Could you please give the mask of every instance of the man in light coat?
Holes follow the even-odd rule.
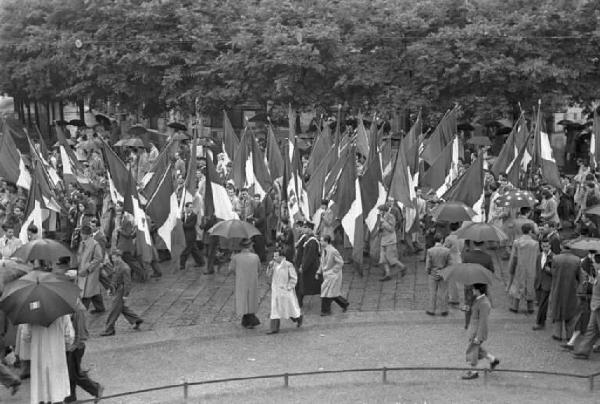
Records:
[[[535,282],[539,261],[540,250],[538,242],[532,237],[533,227],[530,223],[526,223],[521,226],[522,235],[514,241],[509,261],[509,268],[510,278],[507,286],[507,290],[512,300],[512,306],[509,310],[518,314],[519,304],[521,300],[526,300],[527,304],[527,311],[530,315],[534,313],[535,287]]]
[[[96,240],[91,237],[92,231],[89,225],[84,225],[81,229],[81,242],[79,247],[78,262],[78,285],[82,292],[82,302],[87,309],[92,302],[94,308],[91,313],[101,313],[105,311],[101,293],[102,293],[100,279],[100,270],[104,255],[101,247]]]
[[[274,334],[279,332],[281,319],[289,318],[296,323],[299,328],[302,324],[302,315],[295,292],[295,288],[297,281],[297,276],[296,271],[292,263],[286,260],[285,256],[282,254],[283,248],[274,252],[273,260],[269,265],[267,272],[267,276],[271,277],[271,301],[270,324],[270,331],[266,334]]]
[[[406,272],[406,267],[398,258],[397,235],[396,217],[386,205],[382,205],[378,207],[379,213],[379,230],[381,234],[380,247],[380,259],[379,263],[383,265],[384,269],[384,277],[379,280],[384,282],[391,280],[390,266],[397,266],[400,270],[402,276],[404,276]]]
[[[243,327],[251,329],[260,324],[259,320],[255,314],[258,309],[258,274],[261,268],[261,264],[258,255],[251,251],[252,243],[248,238],[241,242],[242,251],[232,256],[229,268],[230,272],[235,270],[235,302],[237,315],[242,316],[241,323]]]
[[[331,315],[331,304],[334,300],[342,309],[344,313],[348,310],[349,302],[341,296],[342,278],[342,270],[344,261],[338,250],[333,247],[331,236],[326,235],[321,238],[322,251],[320,267],[315,277],[316,279],[321,273],[323,277],[323,282],[321,286],[321,316],[326,316]]]

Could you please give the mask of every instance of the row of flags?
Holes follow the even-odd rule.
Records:
[[[219,140],[225,159],[232,162],[232,177],[237,188],[248,188],[251,195],[264,196],[274,188],[278,190],[292,218],[311,218],[318,210],[323,199],[328,199],[336,217],[340,220],[348,241],[353,248],[355,261],[361,262],[365,235],[376,230],[377,210],[389,198],[395,199],[403,211],[405,231],[409,231],[417,220],[416,186],[426,189],[444,200],[462,201],[482,215],[474,220],[483,220],[484,158],[480,155],[460,177],[458,167],[463,151],[457,128],[458,106],[446,113],[430,136],[426,138],[420,113],[407,135],[403,137],[397,150],[392,150],[391,141],[384,141],[374,118],[369,129],[364,126],[363,117],[359,116],[356,134],[343,137],[337,124],[334,134],[327,124],[318,132],[306,167],[308,180],[304,177],[296,133],[294,114],[289,110],[290,133],[287,141],[281,149],[272,128],[268,127],[265,152],[260,148],[252,131],[245,129],[239,139],[225,112],[223,133]],[[151,228],[156,230],[158,243],[176,256],[183,245],[181,213],[186,202],[200,204],[206,216],[213,214],[220,220],[236,219],[237,215],[211,158],[206,158],[205,187],[203,192],[197,189],[196,172],[198,139],[196,134],[192,141],[190,159],[182,195],[178,196],[169,156],[173,143],[167,144],[142,182],[143,188],[138,192],[135,179],[129,168],[107,143],[102,142],[102,150],[108,177],[108,188],[113,202],[122,201],[125,211],[131,215],[137,228],[138,253],[148,260],[152,252]],[[27,221],[38,225],[60,210],[53,191],[60,181],[76,183],[84,187],[92,186],[59,126],[56,126],[58,145],[63,166],[63,178],[58,177],[30,141],[32,161],[30,172],[10,133],[5,130],[0,142],[0,175],[30,191],[26,211]],[[545,181],[556,186],[560,185],[558,173],[547,133],[542,128],[541,115],[538,111],[533,131],[529,132],[523,116],[517,121],[491,170],[493,174],[507,173],[509,180],[516,183],[530,161],[540,169]],[[357,171],[357,155],[362,163],[362,176]],[[146,206],[146,213],[140,208],[144,202]]]

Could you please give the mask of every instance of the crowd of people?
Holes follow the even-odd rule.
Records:
[[[75,400],[75,386],[80,386],[98,398],[102,393],[102,386],[90,379],[80,367],[86,340],[85,313],[96,315],[106,311],[104,300],[108,291],[113,296],[103,336],[115,335],[115,322],[121,314],[137,331],[144,321],[127,306],[127,297],[134,281],[141,283],[162,277],[160,261],[172,260],[174,270],[186,270],[189,257],[209,276],[227,265],[236,275],[235,306],[243,327],[253,328],[260,324],[258,317],[258,276],[264,270],[271,279],[270,335],[278,333],[282,319],[291,319],[299,328],[303,322],[302,306],[305,296],[320,295],[322,316],[331,315],[333,301],[345,312],[349,305],[342,292],[343,265],[350,262],[347,238],[330,200],[324,199],[312,217],[290,216],[288,206],[277,184],[266,195],[252,194],[249,188],[236,189],[232,176],[232,165],[224,153],[217,154],[217,170],[238,219],[251,223],[260,231],[260,235],[234,242],[220,240],[207,232],[218,219],[205,215],[203,202],[206,189],[206,159],[212,155],[202,151],[202,157],[191,156],[190,140],[169,141],[166,146],[173,163],[173,174],[178,200],[184,198],[187,179],[194,174],[198,192],[193,201],[185,203],[181,217],[185,241],[180,256],[171,256],[167,250],[153,248],[152,259],[143,259],[136,249],[136,224],[132,215],[124,211],[123,201],[114,201],[108,190],[109,179],[102,149],[106,137],[102,126],[75,130],[69,142],[90,181],[85,183],[64,182],[54,190],[59,203],[64,208],[40,229],[30,224],[26,230],[27,240],[20,237],[26,213],[27,191],[0,178],[0,255],[7,260],[23,242],[41,237],[60,239],[71,247],[72,256],[58,263],[34,262],[40,270],[62,270],[81,287],[81,310],[58,325],[67,343],[64,368],[69,377],[67,401]],[[562,240],[561,231],[591,237],[600,237],[598,217],[587,213],[589,207],[600,204],[600,187],[593,170],[581,159],[579,172],[572,177],[563,176],[563,187],[559,189],[546,186],[538,175],[529,179],[527,187],[536,197],[536,205],[516,210],[496,205],[498,196],[514,188],[501,173],[497,178],[487,171],[485,185],[485,221],[503,229],[509,237],[509,243],[495,245],[456,238],[455,234],[464,224],[435,222],[433,212],[443,201],[422,189],[416,188],[416,219],[410,230],[405,227],[405,212],[392,197],[381,205],[375,230],[368,233],[365,253],[381,266],[382,283],[407,273],[401,257],[426,251],[423,258],[429,279],[430,302],[426,311],[427,315],[447,315],[449,305],[456,305],[470,315],[472,329],[468,359],[474,367],[478,360],[487,357],[493,368],[499,364],[498,359],[486,353],[481,344],[487,337],[487,316],[490,312],[486,285],[459,285],[444,280],[438,273],[453,263],[479,263],[494,273],[495,269],[489,251],[493,249],[505,258],[510,278],[507,290],[512,300],[511,311],[517,313],[522,305],[529,314],[538,309],[534,330],[541,330],[549,319],[554,327],[553,338],[564,342],[563,348],[573,350],[575,358],[588,358],[600,331],[600,290],[596,277],[600,262],[600,251],[589,251],[585,257],[576,256]],[[158,146],[149,142],[145,147],[115,148],[142,190],[160,153]],[[14,350],[23,377],[48,378],[29,370],[39,368],[27,360],[36,356],[20,348],[24,343],[20,336],[32,334],[26,327],[12,327],[7,323],[2,332],[6,351]],[[63,165],[60,151],[53,147],[47,157],[48,164],[61,176]],[[32,403],[54,401],[57,396],[47,397],[47,390],[32,388]],[[20,380],[3,369],[5,385],[16,390]],[[187,173],[194,157],[197,161],[197,173]],[[467,170],[469,161],[461,161],[460,171]],[[154,241],[157,237],[156,227],[151,227]],[[477,377],[474,370],[464,378]],[[302,158],[304,171],[308,160]]]

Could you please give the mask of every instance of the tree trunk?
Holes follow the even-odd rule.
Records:
[[[31,104],[29,100],[26,101],[27,115],[27,126],[31,126],[32,125],[31,108]]]
[[[51,132],[51,124],[50,105],[50,101],[47,101],[45,107],[46,105],[46,113],[47,115],[46,120],[47,126],[46,124],[47,130],[47,135],[45,140],[47,140],[48,139]]]
[[[36,124],[39,130],[40,126],[41,127],[40,123],[39,110],[38,103],[37,99],[34,103],[35,125]]]
[[[64,105],[62,101],[63,100],[59,101],[59,110],[60,120],[63,121],[64,121]]]

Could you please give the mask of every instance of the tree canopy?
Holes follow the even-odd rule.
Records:
[[[519,107],[530,109],[539,97],[552,107],[569,101],[587,104],[600,97],[600,2],[593,0],[374,0],[367,2],[360,0],[136,0],[4,0],[0,6],[0,91],[28,99],[110,99],[128,110],[155,114],[175,106],[192,112],[198,104],[204,111],[215,111],[248,101],[313,108],[343,103],[359,109],[366,103],[380,111],[423,108],[435,117],[456,103],[460,103],[467,118],[493,119],[517,114]]]

